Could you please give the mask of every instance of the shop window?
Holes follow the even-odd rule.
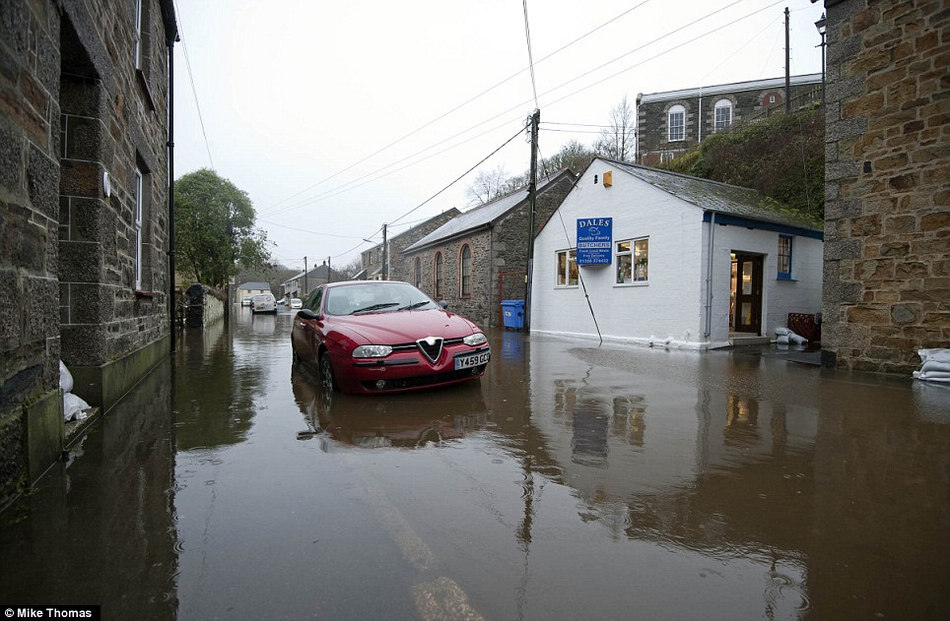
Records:
[[[578,270],[576,256],[576,249],[557,251],[557,286],[572,287],[578,285]]]
[[[647,284],[649,274],[649,237],[633,239],[617,242],[616,246],[617,284]]]

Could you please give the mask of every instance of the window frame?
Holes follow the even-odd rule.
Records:
[[[649,260],[650,250],[649,235],[624,239],[614,242],[614,257],[617,267],[615,273],[615,281],[614,286],[645,286],[649,284]],[[637,277],[639,269],[637,264],[642,264],[644,277]],[[629,280],[624,280],[624,273],[629,266]],[[638,253],[642,253],[645,257],[641,260],[637,258]],[[627,245],[627,249],[622,249],[622,245]]]
[[[686,108],[681,104],[677,104],[670,107],[667,112],[667,121],[668,127],[667,138],[668,142],[681,142],[686,140]],[[673,119],[675,115],[681,116],[681,124],[674,125]],[[680,130],[678,137],[674,137],[674,126]]]
[[[472,250],[470,244],[464,242],[459,249],[459,298],[470,298],[472,295],[472,285],[473,271]],[[468,256],[466,259],[465,254],[467,250]],[[466,268],[466,261],[468,264]]]
[[[133,199],[135,204],[134,209],[134,213],[133,224],[135,239],[134,276],[134,290],[139,291],[143,291],[143,241],[144,183],[145,174],[137,165],[134,172],[134,178]]]
[[[716,101],[714,108],[714,132],[719,133],[728,129],[732,125],[733,117],[733,102],[726,98]],[[721,121],[720,118],[720,111],[725,110],[729,117]]]
[[[579,273],[577,263],[577,252],[576,248],[570,248],[555,251],[556,259],[555,263],[556,267],[555,288],[575,288],[579,286]],[[562,264],[562,257],[564,257],[564,261]]]
[[[794,251],[794,235],[779,234],[778,239],[777,259],[776,268],[777,273],[776,280],[792,280]]]
[[[433,275],[434,287],[434,294],[436,298],[444,296],[444,285],[444,257],[442,251],[437,251],[434,257]]]

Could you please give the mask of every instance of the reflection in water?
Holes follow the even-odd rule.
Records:
[[[297,433],[301,441],[315,437],[361,448],[379,448],[388,447],[415,448],[461,438],[466,432],[483,426],[487,420],[485,404],[477,381],[441,389],[387,396],[386,398],[338,393],[326,394],[320,389],[318,379],[299,364],[293,364],[291,374],[291,385],[295,401],[303,415],[306,429]],[[465,409],[460,410],[458,405],[463,403]]]
[[[72,452],[69,463],[58,463],[42,480],[36,490],[0,517],[0,602],[11,604],[103,604],[103,618],[126,619],[175,619],[178,601],[174,582],[178,572],[178,545],[174,523],[174,450],[170,402],[172,389],[172,368],[166,361],[149,374],[140,386],[108,413]]]

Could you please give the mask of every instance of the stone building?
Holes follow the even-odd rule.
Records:
[[[638,94],[637,99],[638,134],[637,143],[638,163],[653,166],[687,152],[709,135],[728,130],[734,124],[748,121],[785,110],[785,77],[692,88],[648,94]],[[821,99],[821,74],[790,76],[790,92],[789,105],[794,109],[815,105]]]
[[[388,280],[404,279],[400,274],[404,274],[402,252],[406,248],[461,213],[458,209],[454,207],[386,240],[388,251],[386,258],[388,265]],[[384,279],[383,268],[384,255],[382,243],[377,245],[361,253],[362,275],[359,279],[374,280]]]
[[[524,299],[525,277],[529,236],[529,202],[526,187],[459,215],[405,249],[401,271],[395,273],[394,278],[409,281],[437,301],[447,301],[449,310],[463,314],[485,328],[500,325],[501,299]],[[534,235],[544,226],[573,186],[576,176],[566,169],[538,181]]]
[[[107,410],[169,352],[168,275],[168,127],[169,57],[177,32],[172,0],[8,0],[0,3],[0,290],[4,293],[0,314],[0,506],[22,485],[31,483],[60,456],[64,439],[63,403],[59,385],[59,360],[64,361],[75,379],[73,391],[92,405]]]
[[[918,348],[950,347],[950,152],[947,147],[950,110],[948,71],[950,64],[950,12],[945,1],[918,2],[851,0],[825,0],[828,53],[826,100],[825,260],[822,346],[826,364],[849,369],[907,374],[919,367]]]

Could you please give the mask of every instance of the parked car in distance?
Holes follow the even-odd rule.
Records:
[[[302,307],[302,300],[298,298],[291,298],[290,303],[290,308],[293,309],[301,309]]]
[[[268,294],[260,294],[256,295],[251,298],[251,306],[252,314],[261,313],[276,313],[277,310],[276,301],[272,294],[266,293]]]
[[[337,389],[347,392],[365,394],[399,392],[462,382],[482,377],[491,356],[490,347],[483,332],[470,320],[446,310],[412,285],[399,281],[349,281],[323,284],[310,294],[294,317],[291,335],[294,359],[317,369],[322,389],[327,393]]]

